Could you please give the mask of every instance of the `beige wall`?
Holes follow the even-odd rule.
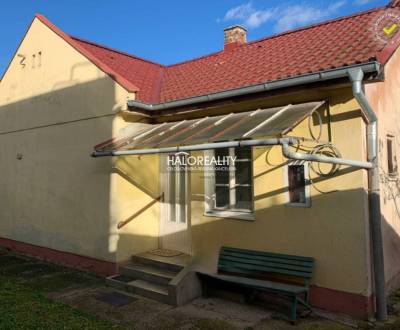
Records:
[[[399,279],[393,278],[400,273],[400,181],[399,177],[388,177],[387,158],[387,147],[386,143],[387,135],[395,136],[395,151],[399,161],[400,153],[400,53],[398,49],[385,67],[385,77],[384,82],[370,84],[366,86],[366,94],[373,108],[378,115],[379,121],[378,127],[379,133],[379,148],[381,192],[381,207],[383,219],[382,225],[383,231],[386,280],[388,281],[388,288],[391,289],[400,285]]]
[[[120,175],[112,171],[113,165],[111,158],[94,159],[89,157],[94,145],[115,135],[121,127],[122,121],[117,113],[125,107],[128,93],[87,59],[75,50],[38,20],[35,19],[16,53],[25,55],[25,67],[19,64],[20,58],[14,57],[0,85],[0,219],[0,236],[32,244],[110,261],[120,261],[128,258],[129,254],[156,245],[158,232],[155,224],[158,219],[158,205],[154,206],[138,217],[143,226],[127,225],[120,233],[115,229],[117,223],[136,211],[138,207],[149,199],[147,192],[135,187]],[[126,237],[141,237],[127,244]],[[158,165],[154,163],[150,171],[156,171]],[[17,154],[22,154],[22,159],[17,159]],[[41,52],[41,62],[39,66],[39,52]]]

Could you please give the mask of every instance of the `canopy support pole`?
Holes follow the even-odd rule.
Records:
[[[273,138],[261,140],[249,140],[222,142],[208,143],[193,145],[146,149],[127,150],[115,151],[93,151],[92,157],[118,156],[139,155],[151,154],[174,153],[196,151],[215,149],[241,147],[270,146],[275,146],[280,145],[284,156],[289,159],[336,164],[344,165],[366,169],[370,169],[375,166],[372,162],[368,162],[345,159],[343,158],[329,157],[321,155],[313,155],[304,153],[294,152],[290,150],[289,146],[296,144],[302,141],[302,138],[287,137],[285,138]]]

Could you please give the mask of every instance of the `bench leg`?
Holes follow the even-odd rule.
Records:
[[[245,303],[249,303],[253,302],[255,298],[257,293],[256,290],[252,290],[250,293],[246,293],[244,297],[244,301]]]
[[[305,301],[308,305],[309,303],[309,292],[307,292],[309,291],[305,292]]]
[[[296,321],[297,317],[296,318],[297,310],[297,298],[295,295],[292,299],[292,302],[290,314],[290,320],[293,325]]]

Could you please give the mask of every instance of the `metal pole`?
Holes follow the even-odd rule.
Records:
[[[281,145],[282,147],[284,156],[290,159],[336,164],[346,165],[360,168],[369,169],[374,166],[372,163],[346,159],[301,153],[290,151],[289,146],[297,143],[302,140],[301,138],[288,137],[284,138],[273,138],[262,140],[247,140],[223,142],[208,143],[193,145],[169,147],[162,148],[144,149],[113,151],[96,151],[92,153],[92,157],[117,156],[139,155],[150,154],[173,153],[214,149],[238,147],[269,146]]]
[[[374,164],[368,162],[352,160],[340,158],[331,157],[320,155],[309,154],[296,152],[290,150],[289,145],[284,143],[282,146],[282,152],[285,157],[289,159],[324,163],[344,165],[366,169],[370,169],[374,167]]]

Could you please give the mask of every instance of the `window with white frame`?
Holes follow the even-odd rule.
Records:
[[[387,135],[387,164],[388,174],[391,176],[396,176],[398,173],[397,160],[395,146],[395,140],[394,136]]]
[[[205,179],[206,189],[206,214],[211,215],[245,219],[249,220],[253,218],[253,184],[252,161],[252,152],[251,147],[241,147],[239,148],[227,148],[211,150],[206,152],[206,155],[221,159],[225,158],[234,159],[228,166],[224,166],[214,167],[206,171]]]
[[[286,179],[288,188],[287,206],[309,207],[311,204],[309,185],[307,184],[308,172],[308,168],[307,164],[298,164],[296,163],[287,165]]]

